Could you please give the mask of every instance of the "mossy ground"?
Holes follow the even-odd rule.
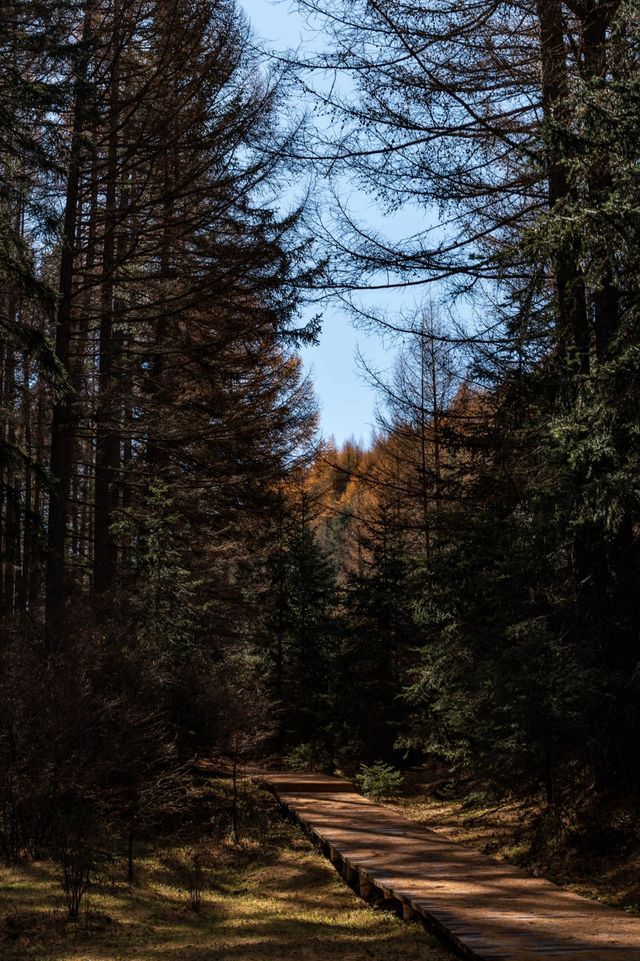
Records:
[[[69,922],[55,865],[45,862],[0,869],[0,955],[4,961],[242,961],[322,961],[446,961],[452,957],[417,924],[406,924],[386,912],[376,911],[357,898],[295,828],[286,828],[284,839],[267,851],[250,842],[240,846],[199,843],[204,885],[202,905],[197,913],[189,906],[188,867],[192,849],[180,844],[157,846],[138,862],[138,879],[132,886],[123,881],[124,864],[115,862],[91,891],[89,902],[77,923]]]

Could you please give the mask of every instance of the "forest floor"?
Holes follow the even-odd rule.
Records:
[[[404,798],[386,805],[466,846],[527,869],[534,875],[546,878],[573,892],[640,916],[640,835],[636,815],[630,805],[613,802],[595,805],[579,814],[550,817],[539,804],[516,801],[490,802],[470,791],[466,796],[446,797],[447,791],[439,783],[412,784]]]
[[[137,880],[132,886],[121,880],[124,864],[118,863],[92,888],[88,904],[77,923],[68,920],[58,873],[51,862],[32,863],[14,869],[0,868],[0,954],[4,961],[262,961],[290,959],[308,961],[447,961],[453,957],[417,924],[405,924],[389,913],[374,910],[355,896],[295,827],[284,825],[279,842],[266,848],[251,841],[236,847],[228,842],[214,845],[201,840],[198,847],[201,868],[202,902],[197,912],[190,906],[189,887],[193,880],[191,848],[167,842],[139,860]]]
[[[340,880],[328,862],[315,851],[297,828],[279,819],[272,801],[263,799],[259,831],[236,846],[227,839],[214,839],[204,826],[148,847],[137,860],[136,883],[126,883],[124,861],[117,859],[103,869],[77,922],[69,922],[57,866],[47,861],[0,868],[0,955],[4,961],[280,961],[288,957],[303,961],[451,961],[453,956],[417,924],[404,924],[393,915],[367,906]],[[640,915],[640,843],[631,811],[617,805],[589,812],[586,818],[550,823],[537,805],[518,802],[490,803],[469,790],[465,796],[450,797],[449,785],[422,780],[412,783],[405,797],[388,806],[467,846],[524,867],[577,893]],[[198,911],[192,906],[194,879],[202,897]]]

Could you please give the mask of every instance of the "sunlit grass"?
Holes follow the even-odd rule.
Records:
[[[0,954],[4,961],[130,961],[318,961],[328,958],[344,961],[441,961],[451,957],[417,925],[405,925],[394,916],[365,906],[338,878],[329,864],[294,833],[289,845],[266,855],[253,851],[234,852],[229,849],[208,849],[202,908],[198,913],[191,910],[185,884],[179,869],[181,850],[168,848],[140,861],[138,883],[130,886],[121,880],[123,865],[118,865],[92,890],[87,910],[75,925],[67,920],[62,891],[53,866],[48,863],[0,870]],[[7,937],[6,917],[14,918],[11,930],[19,937]]]

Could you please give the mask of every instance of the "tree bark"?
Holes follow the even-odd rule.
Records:
[[[585,4],[584,17],[582,25],[582,50],[584,71],[587,79],[594,87],[600,82],[606,82],[608,63],[608,30],[614,9],[612,4],[593,1]],[[593,291],[593,307],[597,360],[602,361],[607,359],[611,342],[618,328],[619,318],[619,299],[611,264],[607,262],[598,288]],[[598,156],[589,175],[589,194],[592,205],[600,210],[606,202],[613,188],[612,174],[608,156]]]
[[[563,127],[567,122],[566,106],[569,92],[562,6],[561,0],[537,0],[541,45],[542,96],[545,122],[549,207],[553,209],[563,202],[571,199],[571,188],[567,178],[563,145]],[[588,374],[590,367],[590,335],[584,282],[579,265],[579,252],[577,239],[569,238],[562,243],[555,256],[555,280],[557,295],[558,329],[557,333],[560,352],[566,357],[577,373]]]
[[[111,494],[119,459],[119,439],[114,428],[113,393],[114,388],[113,365],[113,330],[115,275],[115,236],[117,221],[117,200],[120,61],[120,0],[115,0],[113,25],[110,104],[103,249],[99,343],[99,363],[98,396],[96,416],[96,457],[94,535],[94,590],[97,595],[109,588],[115,566],[114,545],[111,533]]]
[[[57,650],[60,640],[64,608],[66,584],[66,533],[74,419],[72,399],[67,391],[64,396],[54,403],[51,424],[50,459],[51,487],[49,492],[45,614],[46,626],[46,645],[49,652]],[[85,11],[81,43],[86,48],[80,59],[76,83],[70,158],[67,180],[59,277],[59,296],[55,344],[57,357],[65,370],[70,374],[70,349],[73,315],[74,260],[75,256],[80,182],[83,154],[83,140],[88,60],[86,50],[90,36],[93,4],[89,2]]]

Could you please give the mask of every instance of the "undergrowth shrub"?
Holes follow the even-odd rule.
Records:
[[[398,796],[401,792],[404,785],[404,776],[390,764],[379,761],[371,765],[362,764],[360,770],[355,779],[359,787],[365,796],[376,799],[390,799]]]
[[[332,759],[328,752],[320,742],[306,742],[296,746],[285,759],[286,766],[291,769],[297,771],[323,771],[327,772],[332,770]]]
[[[199,912],[202,904],[203,894],[205,882],[205,874],[203,864],[202,855],[197,851],[193,851],[186,866],[186,884],[189,906],[194,912]]]
[[[172,871],[181,893],[190,909],[197,913],[203,906],[205,892],[210,885],[210,873],[213,866],[213,852],[211,847],[208,843],[200,842],[198,843],[175,846],[171,846],[160,859],[162,863]]]
[[[78,918],[82,904],[101,869],[110,859],[104,822],[95,806],[90,802],[83,803],[74,799],[69,805],[61,804],[61,811],[56,820],[54,832],[53,854],[60,871],[60,878],[70,919],[74,920]]]

